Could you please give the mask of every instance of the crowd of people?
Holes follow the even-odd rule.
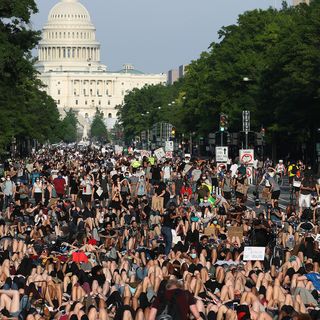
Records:
[[[255,186],[251,185],[244,165],[235,161],[219,168],[214,161],[186,158],[161,159],[143,157],[138,153],[122,155],[103,148],[63,149],[48,147],[40,150],[27,159],[11,159],[6,162],[0,188],[0,310],[3,319],[115,320],[167,320],[174,319],[219,320],[320,319],[320,281],[319,266],[320,258],[318,229],[320,184],[309,167],[300,162],[284,164],[282,160],[274,166],[270,160],[257,161],[255,168]],[[284,187],[289,190],[290,199],[285,207],[278,202]],[[248,254],[248,249],[262,248],[262,255]],[[248,194],[253,195],[253,201],[248,201]]]

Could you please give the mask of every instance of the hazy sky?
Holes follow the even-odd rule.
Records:
[[[124,63],[132,63],[136,68],[146,72],[165,72],[182,64],[187,64],[192,60],[198,58],[201,52],[207,49],[210,43],[217,40],[217,31],[223,26],[235,23],[238,15],[245,11],[257,8],[267,8],[271,6],[280,6],[282,0],[79,0],[89,11],[93,22],[97,30],[97,38],[101,45],[101,61],[107,65],[109,70],[119,70]],[[33,17],[33,27],[40,30],[46,21],[50,8],[60,0],[36,0],[40,12]]]

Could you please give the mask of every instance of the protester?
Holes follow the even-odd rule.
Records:
[[[258,181],[269,194],[264,205],[260,201],[258,188],[256,192],[254,204],[249,203],[252,189],[244,164],[230,162],[220,170],[214,161],[193,159],[189,154],[185,158],[157,159],[144,157],[138,152],[117,155],[109,148],[58,148],[50,146],[40,150],[28,159],[12,159],[0,185],[2,194],[0,225],[0,311],[4,318],[25,319],[77,319],[81,320],[136,319],[140,320],[169,319],[228,319],[319,319],[319,270],[320,254],[318,241],[319,195],[319,181],[298,161],[296,172],[291,164],[287,172],[281,160],[273,170],[271,160],[259,164],[262,180]],[[282,187],[278,184],[275,174],[280,173],[284,188],[288,188],[288,177],[293,187],[297,188],[297,172],[299,172],[299,190],[295,189],[298,206],[293,201],[285,210],[279,204]],[[256,260],[244,250],[252,245],[262,247],[264,258]]]

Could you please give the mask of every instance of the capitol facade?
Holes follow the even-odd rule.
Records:
[[[56,102],[61,115],[63,116],[67,110],[73,109],[77,114],[79,122],[83,129],[83,134],[86,138],[90,123],[98,107],[103,112],[106,124],[109,129],[113,127],[117,118],[117,111],[115,107],[122,104],[126,94],[135,88],[141,88],[146,85],[167,84],[167,74],[146,74],[137,70],[131,65],[125,64],[121,70],[116,72],[108,71],[106,66],[100,63],[100,44],[96,38],[96,29],[92,23],[88,10],[77,0],[62,0],[51,9],[48,17],[48,21],[43,28],[42,37],[38,49],[38,60],[36,64],[40,79],[43,83],[47,92]]]

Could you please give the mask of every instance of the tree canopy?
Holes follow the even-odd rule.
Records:
[[[104,120],[104,115],[97,107],[95,115],[91,124],[91,128],[90,131],[91,137],[101,142],[105,142],[108,141],[108,132],[105,124],[103,118]]]
[[[41,142],[55,139],[57,130],[59,123],[59,114],[55,102],[43,90],[41,82],[37,79],[37,75],[34,66],[31,51],[37,44],[40,38],[40,33],[29,28],[31,15],[38,11],[34,0],[2,0],[0,3],[0,71],[1,75],[0,80],[0,150],[3,150],[10,142],[12,137],[36,139]]]
[[[135,90],[126,96],[124,105],[120,107],[119,114],[127,137],[138,134],[145,126],[162,118],[176,125],[178,131],[184,133],[195,132],[199,135],[204,135],[218,130],[220,112],[229,116],[229,130],[235,132],[241,130],[242,110],[251,110],[251,128],[258,131],[263,125],[270,140],[277,141],[280,134],[285,144],[295,141],[306,143],[314,134],[320,114],[319,100],[320,36],[320,0],[313,0],[309,6],[305,4],[291,8],[284,4],[281,10],[270,9],[249,11],[239,16],[236,24],[224,27],[219,32],[219,42],[211,44],[208,50],[188,66],[184,79],[174,86],[151,86]],[[141,116],[141,112],[152,114],[147,123]],[[168,105],[172,100],[176,101],[174,108],[168,109]],[[165,107],[157,110],[156,106]]]

